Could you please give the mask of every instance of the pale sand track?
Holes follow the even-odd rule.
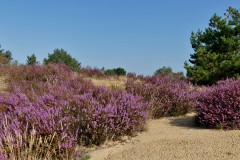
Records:
[[[147,125],[148,131],[142,133],[132,139],[122,143],[116,144],[115,146],[103,148],[103,147],[90,153],[91,157],[91,160],[162,160],[160,159],[167,160],[181,159],[184,160],[201,160],[240,160],[240,130],[225,131],[221,130],[205,129],[195,127],[194,122],[194,114],[189,114],[185,117],[165,118],[157,120],[150,120]]]

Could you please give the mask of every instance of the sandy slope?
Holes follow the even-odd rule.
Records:
[[[183,159],[199,159],[203,160],[207,159],[212,160],[222,159],[235,160],[240,160],[240,131],[238,130],[229,131],[217,130],[204,129],[195,127],[193,122],[194,114],[189,114],[185,117],[169,118],[165,118],[158,120],[150,120],[148,124],[148,131],[140,134],[138,136],[124,142],[111,147],[104,148],[96,150],[91,153],[91,160],[158,160],[162,159],[166,160]]]

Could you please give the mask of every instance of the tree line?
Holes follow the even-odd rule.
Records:
[[[79,71],[81,67],[81,63],[79,62],[63,49],[55,49],[53,52],[48,54],[48,58],[44,58],[43,63],[45,65],[51,63],[65,64],[66,65],[72,69],[72,70],[77,72]],[[0,64],[3,65],[10,65],[19,62],[13,61],[12,53],[7,50],[6,52],[4,49],[0,49]],[[39,65],[40,63],[41,62],[37,61],[37,58],[35,54],[31,54],[33,55],[27,56],[26,65]]]
[[[215,83],[220,80],[223,80],[227,78],[236,78],[240,76],[240,14],[239,9],[229,7],[223,17],[215,14],[211,17],[209,21],[209,25],[204,31],[200,30],[191,33],[190,42],[194,51],[190,56],[189,62],[185,62],[184,66],[187,72],[187,77],[193,81],[191,82],[201,85],[211,85]],[[74,71],[79,71],[81,67],[81,63],[79,62],[63,49],[55,49],[52,53],[48,54],[48,58],[43,59],[43,64],[56,63],[61,63],[65,64],[70,67]],[[184,77],[183,72],[173,72],[171,67],[165,67],[165,66],[155,71],[154,75],[166,75],[171,76]],[[0,64],[5,65],[10,63],[17,64],[17,61],[13,61],[12,55],[10,51],[6,51],[0,48]],[[109,69],[105,70],[103,67],[102,71],[107,75],[126,75],[125,68],[120,68]],[[38,65],[39,63],[34,53],[33,55],[27,56],[27,60],[26,65]]]
[[[55,49],[53,52],[48,54],[48,58],[44,58],[43,63],[45,65],[51,63],[65,64],[66,65],[69,67],[74,71],[79,72],[81,68],[81,63],[70,55],[68,52],[63,49]],[[12,54],[9,50],[5,51],[4,49],[1,49],[0,52],[0,63],[3,65],[12,64],[16,64],[17,66],[17,62],[16,61],[12,62],[13,59]],[[118,67],[119,68],[108,69],[102,68],[101,70],[105,75],[116,76],[124,76],[128,74],[124,68]],[[183,72],[174,73],[171,67],[165,67],[165,66],[156,70],[154,74],[157,75],[163,75],[178,76],[182,77],[184,76]],[[26,63],[26,65],[40,65],[40,63],[38,60],[37,62],[37,58],[35,54],[30,54],[32,55],[27,56]]]
[[[43,63],[45,65],[52,63],[64,64],[76,72],[79,72],[81,68],[81,63],[70,55],[66,50],[62,49],[56,49],[52,52],[54,53],[49,53],[47,58],[44,58]],[[5,51],[4,49],[0,49],[0,63],[2,66],[5,65],[17,65],[18,63],[17,61],[13,61],[12,53],[9,50]],[[105,70],[103,67],[102,71],[107,75],[114,75],[118,76],[122,75],[126,75],[126,70],[123,68],[119,67],[117,68],[109,69]],[[26,65],[39,65],[40,63],[41,62],[37,61],[37,58],[35,54],[30,54],[32,55],[27,56],[26,63]]]

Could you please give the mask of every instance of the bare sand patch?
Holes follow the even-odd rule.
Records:
[[[197,127],[194,123],[195,114],[192,113],[182,117],[174,117],[164,118],[157,120],[150,120],[147,125],[148,131],[141,133],[137,136],[125,141],[120,143],[116,143],[109,147],[103,146],[96,150],[90,152],[91,160],[158,160],[162,159],[166,160],[183,159],[181,160],[199,159],[203,160],[207,159],[222,160],[240,160],[240,130],[233,130],[229,131],[209,129],[205,129]]]

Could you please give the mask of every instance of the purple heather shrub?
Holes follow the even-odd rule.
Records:
[[[0,159],[3,160],[11,160],[7,158],[6,158],[4,154],[2,153],[0,153]]]
[[[137,95],[142,96],[144,101],[150,104],[151,107],[148,109],[152,111],[151,112],[153,118],[158,118],[166,116],[176,116],[183,115],[194,109],[196,93],[195,93],[194,89],[191,89],[190,84],[185,82],[185,81],[178,79],[173,78],[175,77],[161,76],[154,76],[152,77],[147,77],[143,78],[142,77],[140,81],[133,80],[129,80],[126,84],[126,90],[130,93]]]
[[[70,69],[66,65],[62,64],[51,64],[47,65],[39,66],[35,65],[25,66],[21,66],[9,68],[6,70],[8,71],[7,73],[10,78],[10,80],[17,80],[36,81],[43,81],[45,82],[54,79],[55,77],[68,78],[72,73]]]
[[[123,135],[130,135],[135,132],[142,130],[147,118],[147,114],[146,109],[147,108],[146,104],[141,102],[141,98],[132,95],[125,92],[115,91],[110,91],[106,92],[106,89],[102,88],[100,93],[96,98],[93,94],[91,95],[86,95],[88,100],[84,97],[78,97],[78,103],[80,107],[78,112],[80,117],[78,118],[82,124],[80,128],[80,133],[82,137],[82,141],[85,143],[101,144],[103,142],[107,139],[115,139]]]
[[[89,77],[88,78],[90,77],[99,78],[106,78],[106,76],[103,71],[98,68],[84,67],[85,68],[81,68],[80,72],[80,76],[81,75],[85,77]]]
[[[219,81],[216,85],[206,88],[200,95],[198,99],[197,108],[197,116],[199,121],[203,126],[208,127],[214,128],[231,129],[239,129],[240,127],[240,79],[228,79],[224,81]]]
[[[48,92],[49,92],[50,88],[54,90],[58,90],[59,88],[64,89],[69,91],[67,92],[74,92],[83,93],[86,91],[94,89],[94,87],[90,80],[85,80],[77,75],[69,73],[64,73],[64,70],[62,71],[65,76],[51,75],[50,73],[50,76],[46,75],[47,81],[40,81],[35,79],[28,81],[30,80],[22,79],[13,79],[10,75],[9,80],[10,80],[7,91],[11,93],[18,92],[20,92],[27,95],[30,99],[34,99],[35,95],[42,95]],[[30,74],[34,74],[36,72],[34,72]],[[44,74],[44,69],[43,72]],[[61,87],[58,86],[60,85]]]
[[[130,78],[136,78],[137,77],[136,73],[132,72],[128,72],[130,73],[127,73],[127,77]]]
[[[0,103],[3,108],[0,117],[6,117],[8,122],[11,122],[8,127],[10,132],[16,131],[22,133],[28,124],[30,130],[33,125],[39,135],[44,136],[55,132],[60,137],[66,137],[64,141],[59,144],[62,147],[67,147],[71,148],[74,144],[76,140],[76,134],[79,141],[86,145],[91,143],[96,144],[100,144],[107,139],[115,139],[122,135],[129,135],[137,131],[141,131],[143,126],[146,122],[147,116],[146,110],[147,106],[141,102],[141,98],[125,92],[108,90],[105,88],[99,88],[95,90],[90,90],[79,94],[73,90],[69,84],[65,83],[65,85],[52,86],[48,93],[46,93],[42,96],[35,97],[36,100],[32,101],[25,95],[19,93],[11,94],[6,98],[0,97]],[[4,125],[5,118],[1,119],[1,120]]]
[[[11,87],[10,93],[4,96],[0,96],[0,105],[1,107],[0,118],[3,125],[6,120],[8,121],[8,131],[23,133],[26,129],[30,132],[33,126],[39,136],[47,136],[50,134],[56,133],[56,137],[55,142],[56,146],[66,150],[73,148],[77,142],[84,145],[95,144],[100,144],[109,139],[116,139],[120,136],[125,135],[130,135],[137,131],[141,131],[146,121],[147,117],[146,108],[147,108],[146,103],[143,103],[141,98],[133,95],[124,91],[116,91],[101,87],[95,87],[92,83],[70,73],[64,73],[66,71],[59,68],[59,69],[63,74],[62,76],[57,69],[52,75],[52,72],[47,72],[47,75],[44,75],[44,70],[50,70],[45,66],[35,66],[32,72],[26,71],[27,73],[23,76],[20,75],[15,78],[10,75],[19,75],[13,73],[9,74]],[[36,72],[41,72],[46,79],[37,78],[40,73]],[[18,73],[23,72],[23,70],[20,71],[16,69]],[[0,125],[0,129],[5,126]],[[27,75],[30,74],[36,74],[38,75]],[[0,137],[4,134],[1,132]],[[56,68],[54,65],[50,67]]]
[[[49,84],[53,83],[56,79],[66,79],[73,78],[74,73],[66,66],[61,64],[48,64],[50,65],[38,66],[35,65],[31,66],[23,66],[8,68],[5,69],[5,73],[7,78],[8,86],[7,91],[9,92],[13,92],[17,91],[26,93],[31,92],[33,91],[38,93],[42,90],[44,90],[45,89],[41,86],[47,82],[51,82],[47,84]]]
[[[77,130],[76,133],[71,132],[71,122],[75,120],[71,117],[67,112],[68,103],[63,100],[59,99],[59,95],[49,93],[41,97],[38,97],[38,100],[35,102],[30,102],[27,96],[19,93],[13,93],[6,98],[0,97],[0,103],[4,110],[4,111],[0,113],[0,119],[1,123],[0,128],[1,128],[0,137],[4,137],[6,132],[16,132],[19,134],[23,134],[26,130],[29,135],[34,126],[37,135],[44,137],[56,133],[55,142],[55,147],[59,148],[63,151],[70,150],[74,147],[76,140]],[[6,129],[4,124],[8,124]]]

